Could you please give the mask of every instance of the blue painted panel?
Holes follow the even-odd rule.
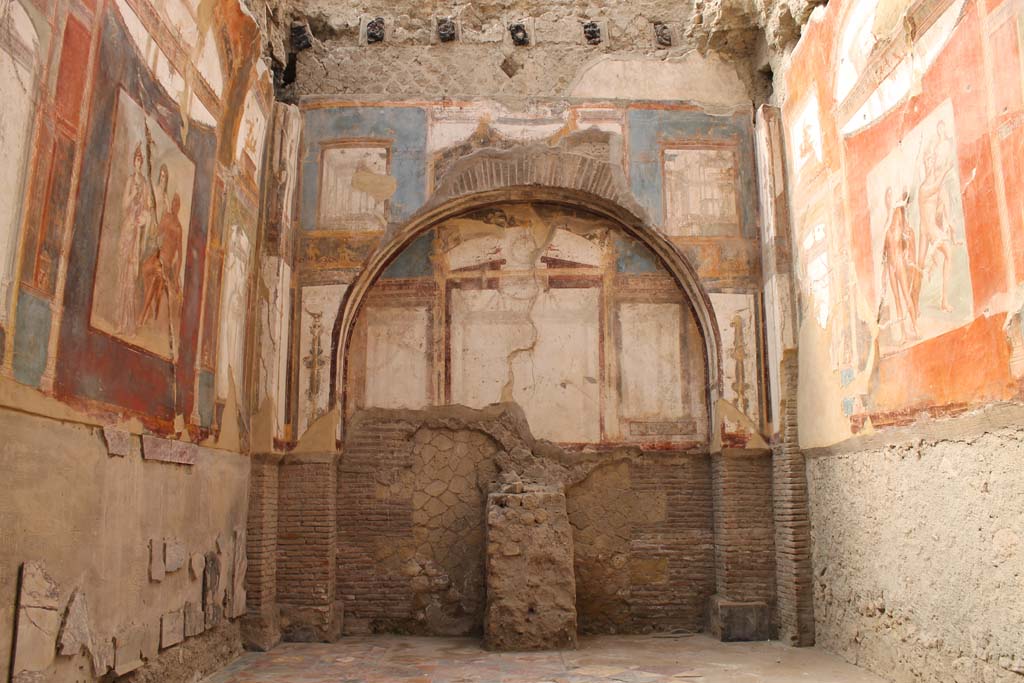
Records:
[[[19,291],[14,344],[13,363],[14,376],[17,381],[35,387],[39,387],[46,365],[52,317],[49,302],[45,299],[34,295],[24,290]]]
[[[616,272],[633,274],[652,273],[660,271],[658,258],[643,243],[623,235],[615,235],[614,242],[616,253]]]
[[[715,116],[701,111],[668,109],[630,109],[628,113],[629,174],[632,191],[658,226],[664,225],[663,176],[661,150],[664,145],[678,143],[713,143],[730,142],[737,145],[742,237],[754,240],[758,235],[757,206],[758,197],[756,185],[752,119],[750,112],[741,112],[726,116]]]
[[[381,276],[383,278],[403,278],[426,277],[432,276],[434,271],[431,256],[433,251],[434,235],[434,230],[429,230],[419,236],[408,246],[390,263]]]
[[[361,138],[387,139],[391,141],[391,175],[396,178],[397,188],[389,203],[391,221],[401,221],[406,219],[422,206],[426,199],[427,135],[427,115],[424,109],[417,107],[338,107],[312,110],[305,113],[304,148],[302,162],[301,224],[304,230],[315,230],[317,226],[317,210],[319,198],[320,155],[323,144],[346,139]]]

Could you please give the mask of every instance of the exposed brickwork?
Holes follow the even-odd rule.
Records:
[[[580,629],[590,633],[631,633],[676,629],[699,631],[703,626],[705,601],[715,590],[710,465],[707,455],[648,454],[597,469],[587,479],[567,492],[569,517],[574,529],[575,561]]]
[[[254,455],[251,471],[246,550],[248,562],[246,577],[247,612],[241,628],[246,648],[264,650],[270,649],[281,639],[277,615],[277,577],[279,469],[280,455]]]
[[[350,421],[344,455],[288,456],[278,468],[276,586],[268,575],[268,557],[273,545],[275,475],[273,464],[254,464],[251,528],[250,616],[264,615],[276,592],[285,640],[327,639],[338,635],[343,615],[346,633],[385,631],[443,635],[481,633],[484,611],[485,499],[515,459],[519,468],[566,458],[583,476],[566,479],[567,514],[572,528],[579,628],[586,633],[704,630],[712,595],[723,608],[714,616],[723,624],[754,612],[754,633],[770,632],[778,578],[780,585],[780,620],[805,624],[808,593],[797,573],[809,567],[800,534],[806,535],[806,485],[801,483],[802,460],[783,450],[779,459],[764,453],[729,451],[717,455],[627,452],[579,455],[532,456],[511,422],[460,408],[428,411],[370,411]],[[776,517],[780,522],[779,543],[788,556],[776,567]],[[778,506],[773,508],[773,486],[782,487]]]
[[[501,449],[491,438],[472,430],[419,428],[405,419],[386,421],[357,422],[349,431],[338,477],[338,596],[344,601],[346,632],[399,631],[418,633],[478,633],[483,619],[483,527],[486,486],[495,476],[493,457]],[[673,629],[702,630],[706,600],[715,591],[710,461],[706,455],[638,454],[596,469],[586,480],[568,489],[568,509],[576,546],[575,574],[580,604],[580,628],[587,632],[638,632]]]
[[[410,444],[413,429],[407,425],[370,425],[349,431],[339,470],[337,494],[338,506],[338,532],[341,542],[337,558],[338,570],[338,591],[345,603],[347,632],[358,633],[385,626],[395,626],[410,617],[411,594],[409,577],[401,575],[399,566],[389,568],[379,561],[379,552],[391,553],[397,539],[409,537],[412,527],[411,490],[396,491],[394,496],[390,495],[393,479],[405,472],[411,472],[412,458]]]
[[[666,582],[644,584],[634,572],[633,603],[630,610],[634,624],[657,630],[677,629],[698,630],[705,602],[714,589],[714,566],[710,459],[706,456],[684,456],[677,459],[648,456],[631,466],[634,495],[643,500],[656,496],[665,496],[665,514],[663,518],[644,520],[637,524],[631,547],[633,557],[640,561],[663,563],[667,568]]]
[[[542,144],[519,145],[510,149],[483,148],[467,155],[452,164],[435,190],[429,205],[438,205],[457,198],[497,189],[524,186],[538,186],[580,191],[605,199],[628,209],[638,216],[645,213],[636,201],[620,165],[613,155],[611,134],[597,130],[570,133],[560,140],[557,146]]]
[[[748,454],[728,451],[712,456],[712,473],[715,514],[715,553],[717,593],[728,601],[759,602],[770,605],[774,602],[775,586],[774,532],[772,520],[772,460],[769,453]]]
[[[337,459],[335,454],[290,455],[282,461],[279,476],[279,530],[277,554],[277,587],[278,603],[281,607],[282,631],[286,639],[303,641],[332,640],[340,634],[340,614],[335,605],[336,552],[337,542],[336,515]]]
[[[782,398],[783,441],[775,447],[773,461],[773,499],[775,530],[777,605],[780,639],[795,646],[809,646],[814,644],[815,638],[813,591],[813,575],[811,553],[811,528],[809,515],[808,486],[805,459],[799,448],[797,424],[797,392],[798,368],[796,351],[788,351],[783,355],[782,372],[784,387]]]
[[[349,432],[344,455],[339,466],[338,493],[338,591],[345,603],[348,632],[387,631],[454,635],[479,632],[483,616],[483,525],[486,484],[495,473],[490,458],[498,447],[482,433],[460,430],[417,429],[406,421],[365,422]]]

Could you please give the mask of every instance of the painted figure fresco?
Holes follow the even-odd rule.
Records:
[[[92,325],[126,342],[167,358],[174,356],[181,310],[184,275],[184,250],[190,213],[195,166],[151,117],[123,92],[119,95],[100,245],[99,261],[93,295]]]
[[[869,203],[872,207],[871,219],[880,340],[883,352],[905,347],[963,325],[974,317],[969,258],[965,245],[964,222],[954,144],[950,132],[953,128],[953,109],[948,100],[904,137],[893,151],[868,174]]]
[[[231,223],[226,232],[226,251],[221,293],[219,335],[217,361],[217,385],[219,398],[226,398],[232,384],[238,398],[244,389],[244,348],[247,318],[249,266],[251,257],[251,241],[241,224]]]

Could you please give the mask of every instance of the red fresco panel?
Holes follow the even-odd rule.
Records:
[[[1015,120],[1005,124],[997,134],[1002,154],[1004,187],[1006,191],[1014,264],[1018,284],[1024,280],[1024,115],[1018,115]]]
[[[1002,241],[998,228],[1000,220],[997,202],[992,191],[995,182],[985,104],[987,94],[977,86],[985,81],[976,14],[970,7],[946,48],[922,80],[922,93],[900,106],[865,131],[847,138],[846,175],[851,203],[852,231],[854,235],[870,235],[869,205],[861,199],[867,196],[866,182],[868,173],[894,148],[902,136],[909,132],[947,98],[951,98],[955,114],[957,148],[967,244],[970,260],[975,309],[981,311],[992,297],[1006,290],[1006,276]],[[860,281],[873,284],[874,274],[870,240],[853,239],[853,249]]]
[[[76,132],[79,124],[82,100],[85,92],[89,59],[91,36],[89,30],[73,16],[69,15],[65,29],[58,75],[55,106],[58,118]]]
[[[988,317],[981,316],[971,324],[910,348],[880,361],[878,388],[874,396],[876,408],[881,412],[922,405],[937,406],[1011,399],[1016,395],[1016,388],[1007,371],[1009,363],[1009,349],[1003,329],[1005,314]]]
[[[1018,17],[1014,14],[990,35],[990,52],[994,61],[993,67],[995,108],[996,117],[1001,118],[1020,110],[1022,105],[1022,76],[1020,58],[1020,47],[1018,35]]]

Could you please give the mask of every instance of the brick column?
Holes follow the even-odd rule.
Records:
[[[257,454],[252,457],[248,514],[247,543],[248,567],[246,577],[247,611],[242,623],[243,643],[247,649],[266,651],[275,646],[281,639],[278,616],[276,583],[278,527],[278,469],[281,458],[280,454]]]
[[[277,570],[277,595],[281,618],[281,631],[285,640],[303,642],[332,642],[341,635],[343,611],[336,601],[336,572],[337,526],[336,514],[338,453],[288,454],[281,462],[279,473]]]
[[[797,329],[792,250],[792,224],[787,185],[781,111],[764,104],[757,110],[755,130],[762,224],[762,268],[766,321],[766,358],[770,375],[771,441],[774,450],[772,482],[776,556],[776,617],[780,639],[792,645],[812,645],[814,641],[814,615],[809,520],[805,463],[799,447],[796,408],[797,386]]]
[[[724,449],[722,453],[712,455],[712,477],[716,573],[716,593],[709,602],[707,626],[710,632],[724,641],[766,640],[774,635],[772,614],[775,592],[775,556],[772,508],[772,453],[767,450],[756,451]]]
[[[773,462],[773,492],[775,525],[777,604],[780,640],[795,646],[809,646],[814,644],[815,636],[810,528],[805,458],[799,447],[797,424],[797,351],[786,351],[783,358],[782,371],[785,380],[782,403],[782,441],[775,446]]]

